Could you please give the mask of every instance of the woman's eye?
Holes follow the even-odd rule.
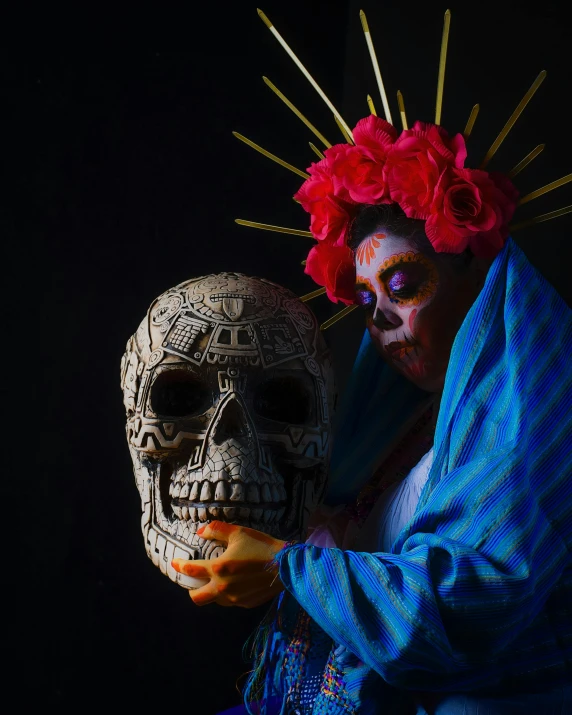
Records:
[[[366,310],[371,310],[375,307],[376,301],[376,296],[368,291],[356,291],[356,300],[358,304],[362,306]]]
[[[392,294],[398,297],[410,297],[416,294],[420,287],[419,276],[413,277],[409,275],[404,271],[395,271],[387,281],[387,286]]]

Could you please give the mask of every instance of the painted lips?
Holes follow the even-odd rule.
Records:
[[[394,341],[384,346],[384,350],[394,359],[399,359],[410,352],[415,346],[415,343],[403,342],[398,341]]]

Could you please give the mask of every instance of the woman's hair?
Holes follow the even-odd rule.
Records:
[[[461,253],[437,253],[425,233],[425,221],[417,219],[408,218],[397,203],[387,204],[363,205],[350,225],[348,245],[354,252],[365,238],[384,229],[399,237],[411,240],[419,251],[435,260],[445,260],[451,263],[456,270],[463,271],[469,264],[472,254],[469,248]]]

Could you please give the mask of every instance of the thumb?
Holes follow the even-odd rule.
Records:
[[[238,535],[241,527],[224,522],[215,520],[199,528],[196,533],[204,539],[211,539],[220,541],[228,545],[231,544]]]

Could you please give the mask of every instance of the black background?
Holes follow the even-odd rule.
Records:
[[[126,342],[155,296],[186,278],[229,269],[270,278],[302,295],[315,287],[299,266],[309,247],[307,239],[238,227],[234,217],[307,229],[306,214],[290,199],[302,181],[231,137],[235,129],[303,170],[315,159],[307,143],[316,139],[262,83],[266,74],[334,143],[341,139],[330,113],[247,2],[216,6],[194,5],[183,14],[150,13],[145,21],[181,33],[177,42],[133,30],[114,42],[92,37],[87,43],[38,42],[19,25],[15,45],[3,48],[4,160],[8,180],[1,211],[5,227],[4,384],[7,441],[4,508],[4,592],[14,597],[4,609],[7,687],[31,703],[55,704],[61,708],[121,705],[132,708],[184,707],[187,712],[211,715],[240,701],[234,681],[251,666],[241,660],[241,647],[266,610],[195,608],[186,592],[165,579],[146,557],[140,530],[140,507],[125,439],[118,366]],[[476,165],[540,70],[549,76],[489,168],[507,170],[539,143],[546,141],[546,151],[517,179],[523,194],[572,171],[568,108],[571,76],[569,55],[570,13],[564,3],[544,2],[527,11],[517,3],[454,3],[442,123],[452,132],[462,131],[475,101],[482,106],[469,147],[468,167]],[[395,91],[403,91],[410,126],[416,118],[432,122],[444,5],[434,3],[308,2],[266,2],[262,7],[351,125],[367,113],[367,92],[382,110],[359,19],[360,6],[366,11],[396,123]],[[516,241],[571,305],[569,272],[571,216],[516,233]],[[326,333],[334,351],[342,388],[362,330],[358,312]],[[522,208],[521,219],[572,203],[569,185]],[[335,310],[323,297],[312,304],[322,320]]]

